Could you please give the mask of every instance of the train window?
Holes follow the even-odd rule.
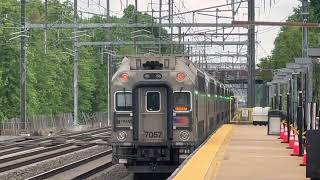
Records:
[[[214,94],[215,92],[215,84],[212,82],[210,82],[210,94]]]
[[[167,69],[169,69],[169,59],[165,59],[164,62],[164,67]]]
[[[177,111],[187,111],[191,110],[191,97],[190,92],[174,92],[174,96],[172,97],[174,97],[173,102],[174,100],[174,110]]]
[[[200,92],[205,92],[205,83],[206,85],[205,78],[204,77],[198,76],[197,80],[198,78],[198,88]]]
[[[132,93],[130,92],[117,92],[116,95],[116,111],[132,111]]]
[[[150,91],[152,92],[147,92],[146,100],[147,102],[147,111],[160,111],[160,92],[154,91]]]
[[[141,59],[136,59],[136,65],[137,69],[140,69],[141,67]]]
[[[195,104],[196,110],[196,118],[198,118],[198,100],[196,100],[196,106]]]

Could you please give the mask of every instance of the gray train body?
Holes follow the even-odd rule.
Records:
[[[188,58],[182,57],[165,57],[154,56],[150,57],[125,57],[119,68],[112,78],[111,87],[111,104],[110,108],[112,127],[113,127],[111,139],[113,151],[113,162],[125,164],[128,169],[135,172],[166,171],[172,171],[208,137],[209,135],[223,124],[228,122],[234,111],[233,100],[228,98],[234,94],[210,75],[197,68]]]

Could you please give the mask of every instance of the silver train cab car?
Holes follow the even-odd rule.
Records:
[[[154,171],[171,172],[184,160],[215,130],[222,124],[226,122],[230,113],[228,95],[231,96],[231,91],[226,88],[219,82],[210,75],[203,72],[194,66],[191,61],[184,57],[171,57],[153,56],[151,57],[128,57],[124,58],[119,68],[112,78],[111,87],[111,105],[109,109],[111,113],[112,129],[112,134],[111,139],[113,151],[113,162],[118,163],[125,164],[130,171],[137,172],[149,172]]]

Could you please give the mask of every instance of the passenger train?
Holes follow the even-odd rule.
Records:
[[[111,85],[111,105],[109,108],[111,113],[112,129],[111,141],[113,150],[113,162],[123,164],[132,172],[171,172],[184,160],[211,134],[224,123],[228,123],[230,118],[234,113],[234,105],[233,92],[209,74],[196,67],[188,57],[156,56],[151,56],[147,57],[128,57],[124,58],[119,68],[112,78]]]

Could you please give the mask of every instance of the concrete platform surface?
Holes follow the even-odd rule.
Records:
[[[301,157],[294,157],[290,156],[292,150],[286,148],[287,144],[281,144],[277,136],[267,136],[267,126],[235,125],[233,134],[230,143],[226,146],[225,153],[220,156],[222,156],[220,164],[216,174],[216,180],[234,180],[232,179],[241,180],[305,180],[305,167],[298,166],[301,162]]]

